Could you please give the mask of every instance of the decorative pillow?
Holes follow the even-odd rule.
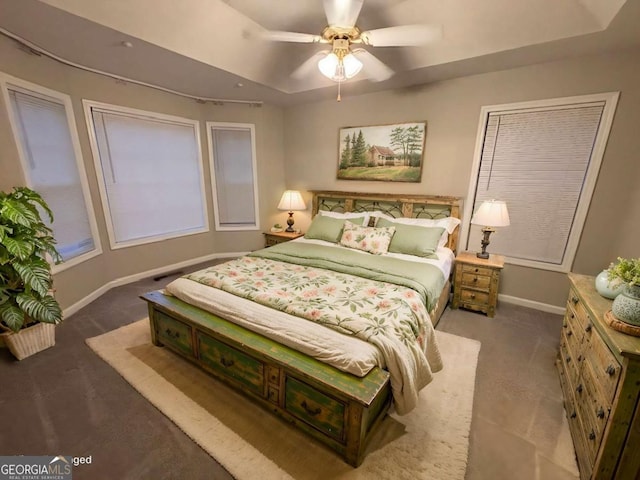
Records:
[[[334,243],[338,243],[341,238],[344,225],[347,220],[324,215],[316,215],[304,236],[305,238],[322,240]],[[361,225],[364,220],[364,217],[350,219],[350,222],[357,225]]]
[[[359,226],[346,219],[344,226],[343,232],[340,240],[340,244],[346,247],[362,250],[373,254],[380,255],[387,252],[395,232],[395,227],[389,227],[379,228]]]
[[[395,227],[396,230],[388,249],[392,253],[398,253],[412,255],[427,258],[438,258],[435,254],[441,238],[446,231],[444,227],[431,227],[405,224],[392,222],[384,218],[379,218],[377,224],[380,227]]]
[[[461,224],[461,220],[454,217],[448,217],[436,219],[422,218],[407,218],[403,217],[399,218],[394,218],[378,211],[371,213],[371,216],[377,218],[376,225],[377,227],[379,219],[385,219],[395,224],[400,224],[421,226],[428,227],[442,227],[445,229],[438,243],[438,247],[446,246],[448,239],[448,235],[453,233],[457,226]]]

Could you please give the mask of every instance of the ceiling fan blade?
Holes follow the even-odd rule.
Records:
[[[289,42],[304,43],[318,43],[324,40],[318,35],[309,34],[305,33],[289,32],[285,31],[266,31],[262,33],[263,38],[273,41]]]
[[[351,52],[363,63],[363,73],[368,78],[375,81],[384,81],[394,75],[394,71],[368,51],[363,49],[356,49]]]
[[[292,72],[291,77],[295,79],[300,80],[305,78],[309,76],[315,71],[317,72],[317,64],[320,59],[324,56],[326,56],[329,51],[324,51],[320,52],[317,52],[310,57],[306,60],[298,67]]]
[[[406,25],[383,28],[362,32],[361,37],[363,43],[369,45],[377,47],[394,46],[420,46],[437,40],[442,37],[442,27],[439,25]]]
[[[350,28],[354,26],[363,4],[364,0],[323,0],[324,8],[328,23],[329,26],[334,26]]]

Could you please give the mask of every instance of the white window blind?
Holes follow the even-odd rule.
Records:
[[[24,161],[25,171],[29,186],[42,195],[54,214],[54,221],[51,226],[57,243],[56,247],[65,262],[96,250],[96,244],[88,211],[86,198],[81,181],[79,170],[64,103],[54,98],[48,98],[35,92],[33,94],[9,88],[8,90]],[[42,219],[48,223],[48,218],[45,214]]]
[[[231,230],[254,229],[259,228],[257,217],[257,197],[256,166],[254,140],[254,126],[243,124],[224,124],[208,122],[210,148],[212,161],[212,170],[216,226],[217,230]]]
[[[482,201],[494,199],[505,201],[508,207],[511,225],[498,230],[491,238],[490,252],[504,254],[513,263],[567,271],[571,266],[599,167],[610,123],[603,121],[607,100],[590,102],[581,101],[535,108],[504,109],[490,112],[486,117],[475,190],[472,197],[472,211],[477,210]],[[481,234],[479,226],[470,229],[468,245],[471,249],[480,245]]]
[[[208,227],[196,122],[163,117],[151,117],[145,112],[126,111],[84,104],[90,106],[98,160],[97,167],[101,173],[101,185],[112,248],[116,248],[206,231]]]

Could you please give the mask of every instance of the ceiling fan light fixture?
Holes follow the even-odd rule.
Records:
[[[323,75],[328,78],[332,80],[336,80],[336,77],[339,73],[340,60],[336,54],[331,52],[318,61],[318,68]]]
[[[348,53],[342,60],[344,67],[344,73],[347,79],[351,78],[358,74],[361,70],[363,66],[362,62],[358,59],[351,53]]]
[[[330,52],[318,62],[318,67],[321,73],[326,77],[334,81],[339,82],[352,78],[359,73],[363,65],[361,61],[356,58],[353,54],[349,53],[341,58],[341,57],[334,52]]]

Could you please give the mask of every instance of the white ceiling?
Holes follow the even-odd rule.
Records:
[[[335,97],[337,85],[315,71],[302,80],[294,80],[290,74],[315,52],[326,49],[326,45],[271,42],[260,38],[260,32],[266,29],[320,34],[327,21],[320,0],[0,0],[0,31],[72,63],[201,98],[259,101],[284,105]],[[441,25],[443,30],[443,39],[421,47],[366,47],[369,51],[394,70],[396,75],[383,82],[370,82],[361,74],[343,85],[343,95],[422,84],[443,79],[588,54],[640,46],[640,0],[365,0],[357,24],[361,30],[420,23]],[[132,48],[123,47],[124,41],[131,42]]]

